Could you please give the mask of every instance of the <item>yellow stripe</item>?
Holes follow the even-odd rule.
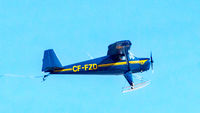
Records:
[[[106,67],[111,66],[124,65],[128,63],[125,62],[119,62],[115,63],[103,64],[98,65],[98,67]],[[129,61],[130,64],[134,64],[138,63],[143,65],[147,60],[140,60],[138,61]]]
[[[66,69],[56,70],[53,72],[58,72],[67,71],[71,71],[72,69],[73,68],[70,68]]]
[[[128,63],[125,62],[118,62],[116,63],[101,64],[97,66],[99,67],[107,67],[111,66],[124,65]],[[130,64],[135,64],[139,63],[139,64],[143,65],[147,60],[141,60],[137,61],[129,61]],[[68,71],[72,71],[72,68],[69,68],[67,69],[56,70],[53,72],[57,72]]]
[[[98,65],[98,67],[106,67],[116,65],[123,65],[127,63],[125,62],[119,62],[115,63],[103,64]]]
[[[134,64],[138,63],[143,65],[147,60],[140,60],[138,61],[129,61],[129,63]]]

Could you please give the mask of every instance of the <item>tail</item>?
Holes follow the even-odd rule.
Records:
[[[54,51],[52,50],[54,49],[49,49],[44,51],[43,63],[42,67],[42,71],[47,72],[52,72],[53,70],[62,68],[62,66]]]

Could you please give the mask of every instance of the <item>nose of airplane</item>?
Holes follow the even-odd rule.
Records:
[[[143,64],[142,69],[143,70],[145,71],[150,69],[150,66],[151,62],[149,58],[145,58],[147,61]]]

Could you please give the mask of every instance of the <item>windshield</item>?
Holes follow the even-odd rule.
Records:
[[[133,53],[129,52],[129,58],[131,59],[135,59],[135,57]]]
[[[131,53],[129,53],[129,58],[131,59],[135,59],[135,56]],[[121,60],[126,60],[125,56],[123,56],[122,55]]]

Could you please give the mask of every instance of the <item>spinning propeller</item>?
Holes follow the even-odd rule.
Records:
[[[150,55],[150,60],[151,64],[152,74],[154,72],[153,68],[153,64],[154,62],[152,56],[152,51]]]

